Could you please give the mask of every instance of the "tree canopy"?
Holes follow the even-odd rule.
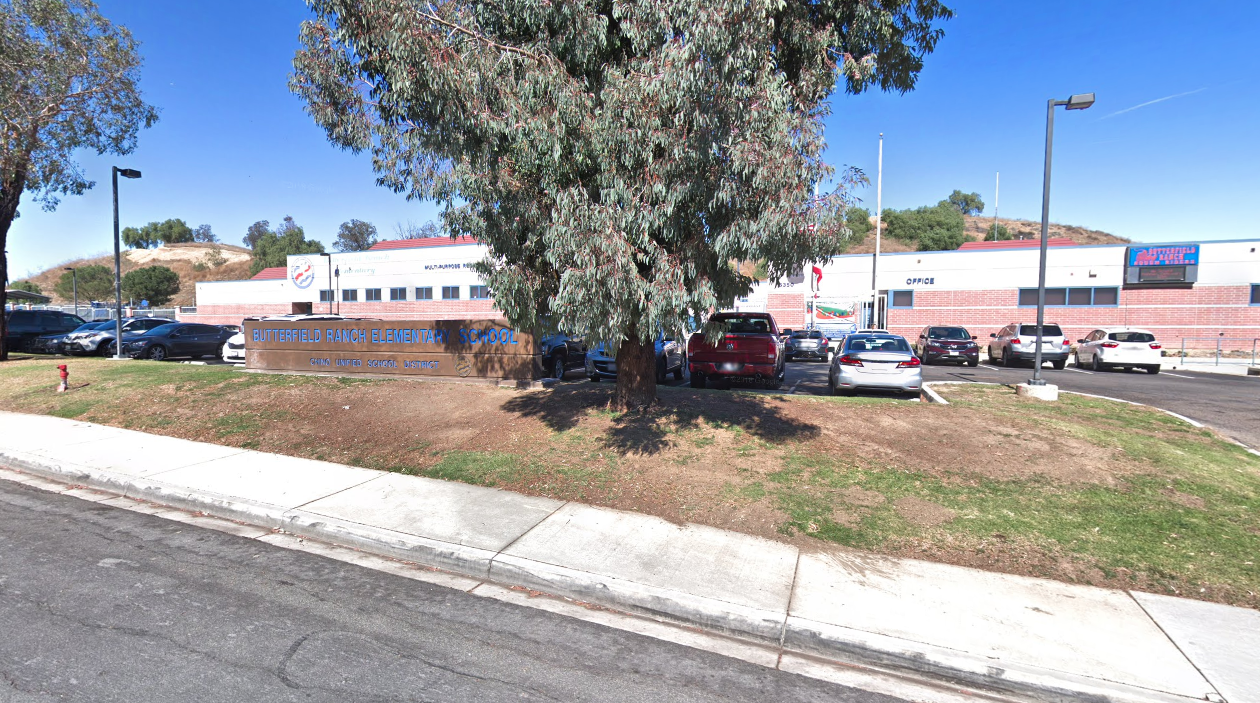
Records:
[[[251,276],[268,267],[286,266],[288,255],[319,253],[326,251],[323,244],[317,241],[305,239],[303,228],[295,223],[291,216],[286,216],[283,221],[274,231],[264,230],[253,244],[253,256],[250,268]],[[259,224],[266,225],[265,221],[251,226],[251,230]]]
[[[114,300],[114,277],[113,270],[107,266],[95,265],[77,267],[77,285],[78,299],[82,301],[103,300]],[[54,291],[58,297],[64,300],[72,300],[75,290],[75,272],[69,271],[64,271],[55,284]]]
[[[122,243],[127,247],[147,249],[165,244],[191,242],[196,241],[196,232],[181,219],[169,219],[162,222],[151,222],[140,228],[130,227],[124,228],[121,232]]]
[[[1012,240],[1013,236],[1009,230],[1005,225],[998,223],[991,223],[988,227],[984,241],[1001,241]]]
[[[371,248],[378,241],[376,227],[370,223],[355,219],[340,224],[337,239],[334,243],[334,248],[341,252],[364,251]]]
[[[139,130],[157,122],[157,110],[143,101],[138,85],[141,61],[136,42],[127,30],[106,20],[90,0],[0,0],[0,280],[7,280],[7,237],[23,194],[49,211],[56,207],[60,196],[81,194],[94,185],[73,157],[79,149],[125,156],[134,150]],[[6,359],[4,319],[0,317],[0,360]],[[0,309],[6,301],[0,287]]]
[[[259,220],[247,227],[247,231],[242,240],[245,246],[252,249],[260,238],[270,231],[270,224],[268,220]]]
[[[906,242],[915,244],[920,251],[956,250],[965,240],[965,221],[962,214],[953,206],[943,202],[935,206],[903,210],[883,210],[882,219],[887,226],[888,235]]]
[[[442,237],[444,233],[440,225],[432,221],[428,221],[421,225],[417,225],[410,220],[406,223],[396,223],[395,228],[396,239],[401,240],[420,239]]]
[[[411,198],[437,200],[450,235],[471,235],[490,249],[476,270],[495,292],[495,303],[514,325],[533,328],[549,322],[617,347],[617,404],[630,407],[655,400],[650,342],[660,329],[680,334],[694,313],[730,305],[754,283],[732,261],[765,261],[770,279],[787,276],[840,250],[846,237],[841,218],[849,186],[865,177],[851,170],[840,173],[833,190],[814,199],[813,186],[837,176],[823,159],[823,122],[838,80],[849,94],[873,88],[908,91],[943,32],[933,24],[952,15],[938,0],[722,2],[715,0],[515,0],[415,3],[410,0],[309,0],[316,19],[303,23],[291,86],[334,143],[354,151],[371,151],[379,183]]]
[[[176,272],[165,266],[156,265],[131,270],[121,280],[124,295],[139,300],[147,300],[151,306],[158,307],[167,304],[181,289],[180,278]]]
[[[844,219],[845,225],[852,233],[854,241],[859,242],[865,239],[869,232],[873,230],[874,226],[870,219],[870,212],[865,208],[853,206],[846,209],[844,213]]]
[[[212,230],[211,225],[207,224],[200,224],[193,232],[193,241],[203,243],[215,243],[219,241],[218,237]]]
[[[954,190],[945,201],[941,201],[940,205],[949,205],[957,209],[962,215],[978,215],[983,212],[985,205],[978,193],[964,193],[959,190]]]
[[[24,280],[16,281],[9,284],[8,289],[17,290],[38,294],[42,294],[42,288],[33,282]]]

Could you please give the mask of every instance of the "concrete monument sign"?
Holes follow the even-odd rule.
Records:
[[[343,373],[361,373],[511,379],[532,379],[539,376],[541,369],[534,336],[492,320],[346,320],[245,321],[246,368],[265,370],[292,370]]]

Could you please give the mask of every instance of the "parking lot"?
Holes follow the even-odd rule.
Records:
[[[1042,370],[1042,377],[1063,390],[1098,395],[1146,404],[1177,413],[1210,426],[1253,448],[1260,448],[1260,378],[1216,374],[1182,370],[1151,375],[1141,371],[1114,371],[1094,372],[1070,367],[1056,371],[1047,363]],[[982,383],[1016,384],[1028,380],[1032,374],[1031,367],[1004,368],[983,363],[975,368],[946,365],[924,366],[924,382],[943,381]],[[820,395],[828,395],[828,364],[820,361],[793,361],[788,364],[785,384],[781,390],[768,391],[752,386],[740,388],[754,392]],[[876,392],[858,392],[862,397],[889,397]],[[666,385],[686,386],[688,382],[671,380]],[[576,373],[570,373],[568,379],[585,379]]]

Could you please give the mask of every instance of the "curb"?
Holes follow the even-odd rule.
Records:
[[[780,653],[820,656],[833,661],[892,672],[902,672],[936,681],[1051,702],[1086,700],[1102,703],[1184,703],[1194,699],[1028,665],[997,663],[989,658],[932,645],[800,618],[783,612],[764,610],[650,585],[409,534],[259,502],[244,501],[212,493],[177,489],[160,482],[62,464],[54,460],[0,450],[0,466],[67,484],[83,486],[218,517],[281,530],[303,537],[398,559],[509,587],[522,587],[776,647]]]

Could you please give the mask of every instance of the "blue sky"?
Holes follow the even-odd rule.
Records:
[[[884,207],[902,208],[934,203],[956,188],[981,193],[992,215],[995,172],[1001,172],[1000,215],[1039,219],[1046,99],[1093,91],[1099,100],[1090,110],[1057,113],[1051,219],[1149,242],[1260,237],[1260,138],[1256,132],[1260,88],[1252,32],[1260,23],[1260,3],[1241,0],[1214,5],[1211,12],[1183,2],[1029,2],[955,1],[957,17],[944,25],[946,34],[911,94],[837,95],[827,129],[829,162],[862,168],[873,184],[857,194],[873,209],[878,133],[885,133]],[[301,21],[310,15],[298,0],[250,0],[194,3],[163,0],[99,0],[103,13],[134,31],[146,60],[142,83],[147,99],[161,109],[161,122],[141,135],[138,151],[124,158],[83,155],[82,163],[98,184],[86,196],[67,198],[53,214],[27,204],[9,234],[10,276],[15,279],[65,260],[111,250],[109,165],[142,169],[144,178],[120,184],[122,226],[179,216],[191,225],[210,223],[222,241],[239,244],[249,223],[292,215],[310,235],[330,245],[341,222],[354,218],[371,221],[387,236],[397,222],[435,219],[436,209],[375,186],[368,155],[353,156],[331,146],[285,87]]]

